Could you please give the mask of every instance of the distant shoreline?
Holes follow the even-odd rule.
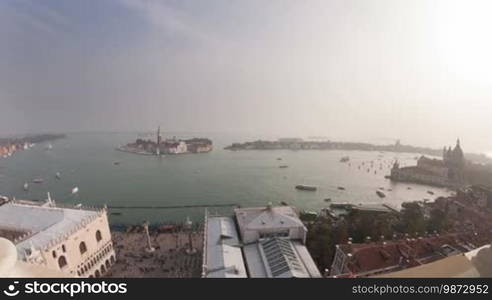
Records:
[[[0,158],[6,158],[11,156],[17,152],[22,150],[26,150],[34,146],[35,144],[53,141],[59,139],[66,138],[66,134],[40,134],[36,135],[30,135],[22,137],[8,138],[0,138]],[[48,149],[51,149],[51,144],[49,144]]]
[[[378,145],[367,143],[350,142],[324,141],[306,141],[299,139],[288,139],[284,140],[280,139],[275,141],[261,140],[239,143],[234,143],[223,148],[226,150],[236,151],[259,150],[292,150],[296,151],[305,150],[344,150],[349,151],[353,150],[364,151],[374,151],[400,153],[409,153],[422,154],[439,157],[442,156],[442,150],[423,147],[419,147],[397,143],[389,145]],[[474,162],[479,163],[492,164],[492,158],[484,154],[470,153],[466,153],[466,158]]]
[[[22,137],[10,137],[0,138],[0,145],[8,144],[35,143],[40,143],[49,141],[53,141],[58,139],[62,139],[68,137],[64,134],[37,134],[35,135],[26,135]]]

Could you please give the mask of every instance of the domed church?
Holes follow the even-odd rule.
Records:
[[[410,182],[442,186],[456,187],[465,184],[465,168],[466,162],[463,151],[461,148],[459,138],[454,149],[445,147],[443,150],[443,160],[433,159],[423,156],[420,157],[417,162],[417,166],[404,167],[400,167],[398,162],[396,161],[391,171],[390,179],[397,181]]]
[[[449,180],[456,182],[464,182],[464,170],[466,162],[463,151],[460,145],[460,141],[458,138],[456,145],[454,149],[444,147],[443,154],[443,163],[447,166],[449,170],[448,175]]]

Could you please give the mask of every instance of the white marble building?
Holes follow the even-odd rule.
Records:
[[[38,203],[30,201],[11,201],[0,206],[0,235],[12,241],[16,247],[19,260],[31,264],[43,266],[49,269],[64,272],[67,276],[82,277],[99,277],[104,275],[115,262],[115,255],[110,233],[106,209],[100,209],[81,207],[62,207],[56,205],[50,200],[45,203]]]

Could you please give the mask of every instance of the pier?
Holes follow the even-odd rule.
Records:
[[[235,207],[240,206],[237,204],[200,204],[196,205],[185,205],[163,206],[107,206],[108,209],[172,209],[191,208],[203,208],[224,207]]]

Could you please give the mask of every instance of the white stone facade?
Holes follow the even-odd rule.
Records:
[[[116,260],[110,233],[106,209],[100,209],[76,207],[63,207],[51,205],[32,205],[15,202],[11,202],[0,206],[0,229],[7,230],[16,230],[24,233],[13,240],[18,252],[20,260],[32,264],[44,266],[49,269],[61,271],[69,276],[88,277],[99,277],[107,273]]]

